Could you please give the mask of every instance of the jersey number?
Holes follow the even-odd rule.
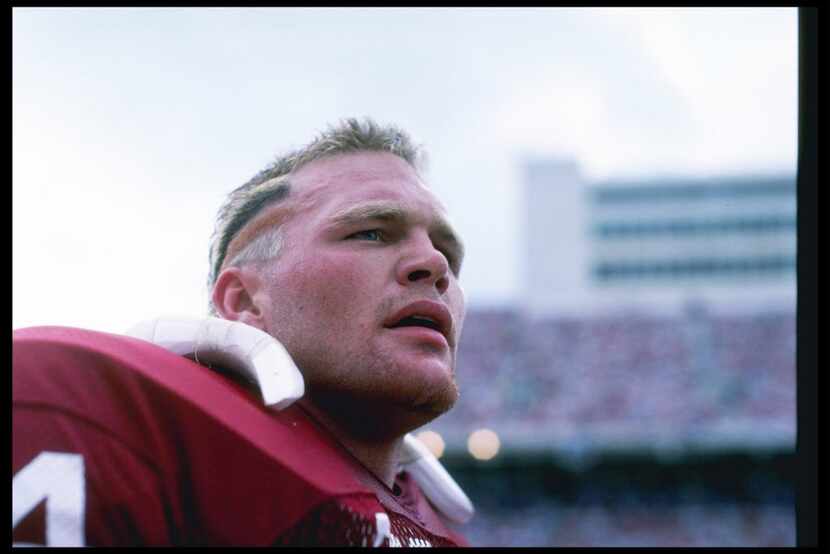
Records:
[[[82,455],[44,451],[15,474],[12,485],[12,529],[42,501],[46,499],[46,546],[84,546],[84,524],[85,490],[84,463]],[[25,546],[22,542],[13,545]]]

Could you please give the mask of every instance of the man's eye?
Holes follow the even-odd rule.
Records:
[[[383,239],[383,235],[381,230],[377,229],[371,229],[357,232],[350,235],[346,238],[353,239],[365,240],[374,241],[379,241]]]

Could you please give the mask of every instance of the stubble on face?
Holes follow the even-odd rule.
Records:
[[[396,353],[388,344],[366,343],[361,339],[383,331],[369,323],[349,324],[349,314],[339,311],[340,302],[335,301],[348,292],[349,286],[322,291],[308,290],[287,302],[275,294],[267,323],[267,332],[279,340],[286,348],[303,373],[309,397],[326,397],[329,404],[337,403],[358,415],[361,405],[372,406],[371,411],[381,411],[383,405],[400,410],[410,410],[421,418],[430,420],[450,410],[460,396],[455,377],[455,350],[451,351],[450,375],[443,379],[402,366]],[[326,338],[342,333],[338,330],[324,327],[319,322],[332,322],[344,326],[352,326],[335,349],[330,348],[330,340]],[[395,307],[394,299],[383,299],[375,309],[374,322],[382,322]],[[300,263],[295,270],[299,274],[312,269]]]

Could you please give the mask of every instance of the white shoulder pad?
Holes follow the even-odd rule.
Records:
[[[281,343],[266,333],[246,324],[213,317],[201,318],[157,318],[139,323],[126,333],[131,336],[145,340],[182,356],[193,356],[198,363],[216,365],[232,371],[237,371],[258,383],[265,404],[280,411],[304,395],[304,383],[302,375]]]
[[[404,436],[404,451],[402,463],[403,469],[409,472],[418,483],[429,500],[449,519],[455,523],[465,523],[471,519],[474,514],[474,509],[471,501],[442,465],[423,443],[410,434]]]

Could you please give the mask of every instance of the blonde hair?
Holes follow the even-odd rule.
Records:
[[[211,292],[223,266],[237,266],[256,261],[263,261],[277,256],[281,245],[279,226],[270,228],[250,242],[228,261],[225,260],[230,242],[265,206],[281,201],[289,196],[291,188],[289,177],[292,172],[313,161],[338,154],[366,151],[377,151],[393,153],[406,161],[417,171],[422,172],[426,162],[424,153],[420,146],[415,144],[406,132],[394,125],[381,126],[367,116],[361,120],[350,118],[341,121],[320,134],[308,145],[278,157],[267,167],[228,195],[218,212],[214,231],[211,237],[209,255],[210,268],[208,277],[209,311],[215,315]]]

